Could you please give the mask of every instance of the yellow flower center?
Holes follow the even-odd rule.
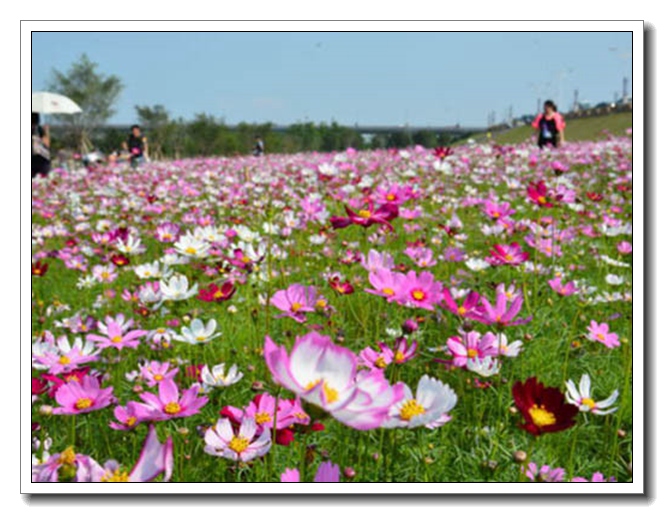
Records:
[[[196,337],[196,341],[201,342],[205,341],[206,339],[206,337],[201,335]]]
[[[332,403],[338,400],[339,394],[337,390],[331,387],[324,380],[320,379],[308,384],[305,389],[309,391],[318,385],[322,380],[323,384],[323,390],[326,402],[328,403]]]
[[[387,364],[383,356],[379,356],[376,360],[374,364],[377,367],[383,369],[387,367]]]
[[[144,277],[149,277],[151,276],[151,272],[149,271],[144,271]]]
[[[366,219],[370,218],[371,214],[371,212],[367,210],[364,209],[359,211],[358,215],[362,218]]]
[[[59,358],[58,362],[63,365],[66,365],[71,363],[71,359],[68,357],[63,355]]]
[[[593,399],[589,398],[584,398],[582,401],[582,405],[584,405],[588,407],[591,410],[595,408],[596,403]]]
[[[272,421],[272,416],[266,412],[260,412],[255,415],[255,420],[256,424],[261,424],[266,423]]]
[[[127,472],[123,472],[118,469],[111,474],[107,473],[102,476],[101,481],[104,482],[129,482],[129,476]]]
[[[316,303],[316,307],[319,308],[324,309],[326,306],[327,308],[327,301],[324,299],[318,299]]]
[[[409,399],[411,400],[406,401],[402,407],[399,414],[401,419],[405,421],[410,421],[414,417],[423,414],[427,410],[414,399]]]
[[[124,424],[130,427],[135,425],[137,421],[137,418],[133,416],[130,416],[130,418],[129,416]]]
[[[89,398],[81,398],[77,400],[75,404],[75,408],[78,410],[86,409],[92,406],[93,402],[93,400]]]
[[[411,296],[417,301],[422,301],[426,296],[426,294],[421,290],[417,289],[417,290],[412,291]]]
[[[461,316],[465,315],[467,311],[468,310],[464,307],[462,306],[458,308],[458,314]]]
[[[101,277],[104,279],[108,279],[110,275],[109,272],[105,271],[104,270],[101,274]]]
[[[221,290],[218,290],[213,294],[213,298],[218,299],[222,298],[224,296]]]
[[[393,296],[395,293],[395,291],[393,289],[389,288],[383,288],[382,291],[385,295],[389,296]]]
[[[166,241],[169,241],[174,237],[170,234],[165,234],[161,237]]]
[[[554,415],[548,411],[543,407],[539,405],[535,405],[528,410],[528,412],[536,426],[541,427],[552,425],[556,423],[556,419]]]
[[[513,256],[509,254],[505,256],[505,260],[510,261],[514,260],[513,259]]]
[[[387,195],[386,198],[388,201],[392,201],[396,199],[395,195],[390,193],[390,194]]]
[[[195,248],[191,247],[187,247],[185,250],[185,253],[192,255],[195,255],[197,252]]]
[[[111,338],[111,342],[115,344],[117,344],[121,342],[122,340],[122,336],[118,335]]]
[[[302,304],[298,302],[294,302],[291,307],[291,309],[293,312],[297,312],[302,308]]]
[[[153,376],[153,379],[158,382],[163,380],[164,376],[160,374],[157,374]]]
[[[81,331],[83,332],[87,332],[88,330],[88,328],[86,324],[82,324],[80,328]]]
[[[478,351],[475,349],[469,349],[468,348],[467,353],[468,358],[472,359],[478,356]]]
[[[228,445],[231,450],[239,454],[246,450],[250,443],[248,439],[244,437],[238,437],[234,436]]]
[[[395,355],[395,360],[397,363],[401,363],[405,360],[405,356],[402,351],[397,351]]]
[[[246,264],[247,263],[251,262],[251,259],[247,256],[243,256],[241,259],[242,262]]]
[[[596,335],[597,339],[601,340],[599,341],[603,341],[605,340],[605,336],[602,334],[600,333]]]
[[[63,451],[60,455],[58,459],[58,463],[65,465],[73,465],[75,461],[76,457],[73,447],[70,446]]]
[[[182,409],[178,402],[170,402],[164,406],[164,412],[170,415],[178,414]]]
[[[538,203],[543,204],[547,203],[546,202],[546,198],[545,197],[540,195],[537,199]]]

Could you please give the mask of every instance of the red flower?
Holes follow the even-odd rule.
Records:
[[[537,437],[544,433],[562,431],[576,424],[574,418],[579,411],[575,405],[566,403],[564,394],[555,387],[546,387],[537,381],[536,377],[529,377],[525,383],[517,382],[513,385],[512,392],[516,406],[524,416],[525,423],[519,426]]]
[[[527,193],[530,200],[537,205],[541,207],[545,207],[549,208],[554,207],[554,204],[551,202],[552,198],[548,197],[548,190],[546,185],[543,180],[536,183],[530,182],[527,188]]]
[[[47,272],[48,268],[49,267],[47,263],[40,261],[35,261],[37,262],[33,263],[31,268],[32,270],[32,275],[35,276],[43,276]]]
[[[440,159],[442,160],[448,156],[453,154],[452,148],[448,147],[436,147],[434,150],[434,155]]]
[[[130,262],[129,258],[123,255],[117,254],[115,254],[110,257],[110,259],[116,266],[121,267],[128,265]]]
[[[220,287],[215,284],[211,284],[209,288],[200,290],[197,299],[207,302],[220,302],[231,299],[237,289],[231,281],[226,282]]]
[[[587,192],[586,195],[591,201],[595,202],[599,202],[603,199],[603,195],[599,193],[595,192]]]
[[[348,281],[341,283],[338,277],[334,277],[329,280],[329,285],[337,292],[342,295],[351,294],[354,292],[354,288],[350,282]]]

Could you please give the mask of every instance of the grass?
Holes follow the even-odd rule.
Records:
[[[572,119],[568,120],[565,132],[565,140],[570,142],[587,141],[597,141],[605,138],[604,130],[614,135],[625,135],[625,130],[632,127],[632,112],[622,112],[606,115],[586,118]],[[519,144],[529,142],[535,133],[531,126],[522,126],[492,134],[492,140],[499,144]],[[479,133],[471,136],[467,139],[456,143],[460,145],[469,139],[481,142],[486,141],[488,133]]]
[[[490,378],[488,387],[476,388],[475,376],[465,369],[449,368],[433,359],[445,355],[433,350],[458,333],[461,320],[447,311],[410,309],[366,293],[367,273],[357,262],[342,264],[339,260],[352,247],[365,254],[373,248],[392,253],[397,264],[415,267],[403,253],[407,244],[422,240],[438,254],[449,246],[462,246],[469,256],[485,257],[491,245],[517,240],[525,247],[523,234],[484,236],[480,227],[490,221],[478,205],[460,203],[463,198],[495,196],[517,207],[516,220],[540,220],[542,216],[553,215],[564,229],[600,223],[564,207],[543,212],[525,200],[525,182],[537,174],[554,180],[546,166],[533,172],[522,157],[511,162],[525,181],[518,189],[511,187],[498,166],[482,180],[477,173],[495,165],[495,157],[481,158],[468,151],[468,170],[447,177],[422,161],[418,168],[389,153],[359,154],[356,174],[375,161],[372,174],[398,181],[394,170],[418,169],[415,185],[437,191],[407,205],[420,207],[425,215],[414,221],[395,219],[393,234],[354,226],[335,232],[314,222],[288,236],[269,236],[288,255],[283,259],[264,259],[228,303],[210,304],[193,299],[171,303],[143,318],[120,296],[124,289],[135,290],[141,282],[129,267],[122,268],[115,283],[79,290],[75,284],[81,273],[66,268],[59,259],[49,258],[50,270],[42,277],[33,277],[33,331],[36,337],[45,330],[74,339],[72,333],[55,323],[81,310],[98,319],[122,312],[147,330],[166,326],[166,320],[178,319],[182,324],[195,317],[217,320],[222,337],[202,346],[173,343],[169,348],[153,349],[143,342],[136,350],[105,349],[95,367],[107,375],[121,406],[140,399],[125,376],[145,360],[169,361],[180,367],[181,388],[192,384],[183,367],[192,364],[236,363],[246,376],[236,385],[210,393],[208,404],[196,416],[156,423],[161,440],[172,436],[175,448],[175,481],[277,481],[285,468],[304,468],[310,480],[318,463],[327,460],[356,471],[352,481],[514,482],[522,478],[513,452],[529,448],[533,437],[518,428],[522,416],[512,411],[511,385],[535,374],[543,383],[562,389],[567,378],[578,382],[583,372],[591,375],[595,397],[602,399],[619,388],[618,413],[604,417],[580,413],[573,429],[537,438],[532,461],[566,469],[567,476],[589,476],[597,470],[629,482],[632,444],[631,363],[631,304],[626,302],[594,303],[576,296],[560,297],[545,283],[552,274],[538,275],[505,265],[471,273],[462,263],[442,260],[428,270],[447,287],[467,271],[464,287],[493,299],[496,283],[524,285],[529,299],[521,314],[534,316],[530,324],[504,328],[508,341],[524,340],[524,350],[516,359],[504,359],[501,374]],[[292,399],[293,394],[274,385],[261,353],[266,334],[290,349],[295,336],[305,334],[314,327],[356,353],[381,341],[391,342],[386,329],[397,330],[405,319],[419,316],[418,355],[413,361],[386,369],[392,383],[401,379],[414,390],[420,377],[426,373],[447,383],[459,396],[450,422],[441,428],[357,431],[324,417],[325,431],[297,435],[291,446],[274,446],[265,458],[240,465],[205,454],[202,432],[217,421],[222,406],[245,407],[258,391]],[[164,217],[194,228],[185,218],[195,207],[213,213],[218,226],[234,226],[230,220],[241,216],[243,223],[259,233],[265,220],[281,222],[282,207],[271,207],[276,200],[299,212],[298,196],[311,192],[300,172],[314,157],[304,156],[296,166],[290,158],[270,157],[268,172],[285,181],[278,187],[265,188],[254,182],[241,190],[245,203],[238,203],[208,187],[199,197],[188,197],[176,188],[159,200],[170,207],[147,220],[121,203],[126,199],[138,200],[156,176],[165,181],[170,170],[155,163],[148,174],[137,173],[112,184],[123,195],[105,206],[106,212],[85,214],[91,228],[102,218],[134,225],[146,246],[146,253],[132,256],[132,265],[157,260],[170,245],[154,241],[154,228]],[[102,463],[112,457],[128,468],[136,461],[147,430],[143,424],[128,433],[108,429],[112,408],[72,417],[43,415],[39,407],[56,403],[43,395],[33,406],[33,420],[42,424],[37,438],[52,438],[52,455],[70,446]],[[620,198],[622,213],[614,215],[624,221],[631,220],[631,193],[618,194],[614,188],[619,173],[616,153],[607,153],[601,167],[569,160],[570,170],[566,177],[573,183],[584,209],[601,217]],[[631,258],[616,255],[616,237],[578,237],[563,246],[564,254],[555,262],[569,279],[582,279],[599,291],[607,291],[605,276],[617,270],[592,256],[604,254],[631,264]],[[61,223],[72,230],[83,219],[62,200],[75,188],[89,204],[99,208],[98,181],[110,179],[107,172],[86,185],[74,178],[62,179],[57,186],[35,184],[37,196],[59,207],[54,218],[46,219],[33,209],[33,229]],[[269,295],[294,283],[316,286],[334,309],[329,313],[312,312],[304,326],[289,318],[276,318],[277,309],[260,304],[259,295]],[[622,335],[622,346],[612,350],[584,338],[590,320],[609,321],[611,331]],[[191,184],[212,183],[221,188],[220,178],[242,168],[232,161],[202,178],[198,162],[176,172]],[[356,285],[353,295],[337,295],[327,284],[324,272],[339,271]],[[175,270],[202,286],[225,276],[209,278],[198,265],[174,265]],[[32,251],[52,251],[64,248],[71,234],[43,238]],[[440,226],[448,224],[452,213],[458,214],[466,240],[448,235]],[[614,191],[619,198],[594,204],[584,196],[587,191]],[[94,247],[89,236],[94,229],[82,227],[75,234],[80,247]],[[553,260],[528,247],[534,261],[552,267]],[[323,248],[309,239],[323,230],[328,235]],[[90,264],[101,263],[110,250],[89,256]],[[340,203],[326,200],[333,214],[344,214]],[[273,269],[276,275],[262,282],[255,274]],[[473,322],[472,328],[483,333],[491,328]],[[413,222],[422,226],[418,232],[405,231]],[[110,290],[116,291],[113,299],[103,296]]]

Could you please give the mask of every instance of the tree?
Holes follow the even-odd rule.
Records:
[[[123,88],[120,78],[114,75],[107,76],[97,72],[98,64],[91,61],[84,53],[78,61],[74,63],[68,71],[64,73],[54,69],[51,80],[47,87],[52,91],[62,94],[70,98],[80,106],[83,112],[75,115],[55,115],[56,119],[62,121],[69,126],[75,136],[81,152],[86,153],[91,147],[90,139],[95,129],[114,115],[116,111],[112,108],[119,96]]]
[[[164,151],[163,147],[167,140],[169,135],[169,125],[170,121],[169,114],[163,105],[156,105],[153,107],[136,105],[135,107],[139,121],[139,124],[149,132],[149,146],[151,158],[158,160],[164,158]]]

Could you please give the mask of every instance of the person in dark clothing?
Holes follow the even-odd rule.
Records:
[[[533,122],[532,127],[539,131],[538,144],[540,149],[546,146],[550,146],[557,147],[564,142],[564,134],[565,122],[561,114],[557,112],[556,104],[552,100],[547,100],[544,104],[544,113],[539,113]]]
[[[50,135],[48,126],[40,127],[40,118],[38,113],[32,113],[31,127],[32,137],[31,162],[31,175],[34,179],[37,175],[45,176],[49,173],[51,164],[50,147]]]
[[[256,135],[258,136],[255,136],[255,142],[253,151],[253,155],[256,156],[262,156],[264,153],[264,143],[260,136]]]
[[[136,168],[140,164],[144,162],[148,152],[148,145],[147,138],[143,136],[139,125],[133,125],[131,128],[131,132],[126,142],[123,143],[123,148],[130,153],[130,160],[132,168]]]

